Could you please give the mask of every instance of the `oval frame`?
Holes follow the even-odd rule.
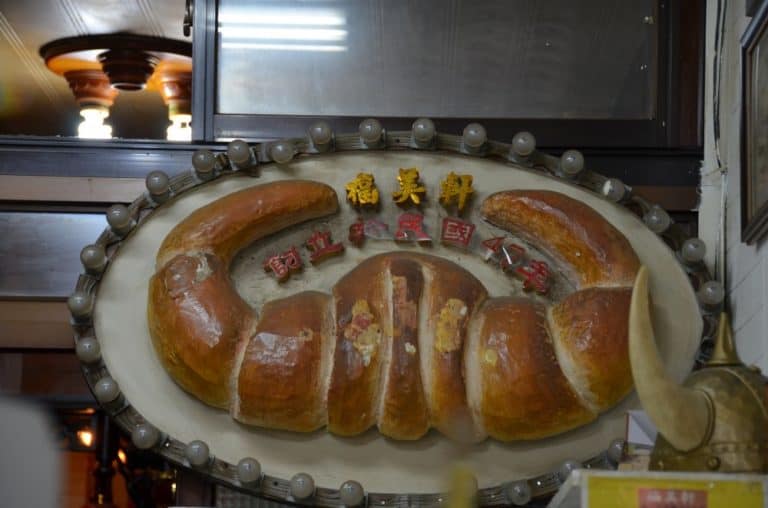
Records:
[[[278,141],[292,149],[294,155],[308,156],[331,152],[381,150],[415,150],[442,151],[487,158],[510,163],[564,179],[626,207],[642,218],[652,211],[658,212],[659,207],[633,194],[631,188],[624,186],[624,192],[618,195],[610,189],[610,179],[585,168],[575,172],[563,171],[560,158],[535,150],[527,155],[521,155],[514,150],[515,140],[510,144],[490,140],[475,148],[465,144],[462,136],[436,133],[430,142],[416,140],[410,131],[387,131],[383,128],[380,139],[375,143],[367,142],[358,134],[333,135],[325,146],[316,146],[309,137]],[[340,489],[317,487],[310,499],[296,499],[291,494],[291,480],[262,474],[258,482],[244,484],[239,480],[238,466],[212,456],[203,465],[193,466],[186,455],[187,444],[159,431],[157,442],[150,448],[172,462],[194,469],[231,488],[275,500],[324,506],[343,506]],[[512,479],[506,483],[477,490],[477,501],[484,506],[499,506],[512,504],[508,489],[524,484],[528,486],[532,499],[554,494],[565,479],[561,470],[532,477]],[[101,277],[130,231],[123,231],[119,235],[108,226],[94,243],[106,252],[106,265],[99,271],[87,270],[78,277],[75,292],[94,298]],[[169,180],[169,196],[176,196],[214,179],[249,170],[232,163],[224,152],[215,156],[215,168],[211,179],[201,179],[194,168],[177,175]],[[679,225],[672,223],[657,234],[673,250],[695,290],[712,278],[703,262],[686,263],[680,253],[683,244],[689,237]],[[361,505],[378,506],[440,506],[446,494],[367,493]],[[145,429],[151,425],[121,394],[113,400],[100,402],[105,410],[123,430],[131,435],[140,426]],[[703,322],[702,342],[696,360],[699,365],[706,360],[713,343],[720,305],[710,306],[700,305]],[[137,198],[127,208],[132,219],[129,230],[142,224],[160,204],[147,192]],[[92,355],[81,366],[90,388],[98,398],[97,384],[112,378],[102,360],[93,361]],[[76,346],[82,339],[96,339],[91,312],[72,318]],[[613,469],[617,443],[606,444],[607,449],[583,462],[585,468]],[[251,148],[252,159],[248,166],[274,162],[270,155],[276,142],[254,144]],[[582,157],[578,152],[569,151],[570,157]]]

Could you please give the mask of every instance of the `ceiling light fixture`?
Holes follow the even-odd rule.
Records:
[[[109,109],[112,105],[118,92],[110,86],[109,78],[98,68],[85,66],[76,70],[68,70],[63,73],[80,108],[80,114],[83,119],[78,128],[78,137],[85,138],[108,139],[112,137],[112,127],[103,123],[109,115]]]
[[[116,96],[121,91],[153,90],[159,92],[168,108],[171,125],[168,129],[168,139],[186,141],[191,140],[191,43],[157,37],[120,33],[112,34],[92,35],[59,39],[45,44],[39,51],[49,69],[67,80],[78,104],[83,121],[78,128],[78,136],[84,138],[112,138],[112,127],[104,124]]]
[[[191,84],[192,80],[191,63],[175,61],[166,61],[160,63],[147,84],[147,89],[154,90],[159,92],[168,108],[169,119],[172,123],[167,129],[166,139],[170,141],[191,141]]]
[[[85,107],[81,107],[80,115],[83,119],[78,128],[78,137],[84,138],[101,139],[110,139],[112,136],[112,126],[104,124],[104,120],[109,116],[109,108],[102,106],[89,106]]]

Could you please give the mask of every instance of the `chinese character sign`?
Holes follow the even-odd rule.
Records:
[[[378,240],[391,240],[393,237],[387,224],[377,219],[367,219],[364,223],[364,233],[367,238]]]
[[[353,223],[349,227],[349,231],[348,238],[349,242],[357,247],[361,247],[363,245],[365,238],[365,224],[364,222],[360,217],[359,219]]]
[[[346,184],[345,188],[347,192],[347,200],[353,205],[358,207],[363,206],[376,206],[379,202],[379,192],[375,185],[374,176],[369,173],[359,173],[354,179]]]
[[[500,249],[500,267],[505,271],[512,269],[516,269],[522,265],[526,258],[526,252],[524,248],[516,244],[507,244]]]
[[[638,508],[707,508],[708,504],[708,499],[707,492],[703,490],[685,489],[649,488],[638,488]]]
[[[523,281],[523,290],[528,291],[534,291],[540,294],[546,294],[549,290],[551,283],[551,274],[547,262],[531,259],[527,255],[526,251],[522,246],[512,243],[505,244],[505,237],[492,237],[481,242],[484,249],[484,259],[498,264],[503,271],[513,274]]]
[[[399,190],[393,193],[393,198],[396,203],[402,205],[407,204],[410,202],[414,204],[419,205],[426,192],[426,188],[419,182],[419,171],[415,168],[400,168],[398,178],[397,176]]]
[[[519,267],[525,261],[526,253],[524,248],[516,244],[510,243],[504,246],[505,237],[494,237],[481,242],[485,250],[484,257],[485,261],[492,260],[498,262],[501,268],[505,271]]]
[[[527,263],[515,269],[515,274],[519,276],[523,281],[523,286],[524,290],[532,290],[540,294],[546,294],[549,288],[549,283],[550,274],[548,266],[544,261],[532,260]]]
[[[505,237],[494,237],[481,242],[485,250],[484,256],[484,260],[488,261],[493,258],[497,258],[499,253],[501,250]]]
[[[289,250],[281,254],[277,254],[265,259],[264,266],[265,271],[272,272],[277,279],[281,282],[287,279],[290,274],[301,270],[302,266],[302,261],[300,255],[295,247],[291,247]]]
[[[442,220],[441,239],[442,243],[456,246],[466,248],[468,247],[475,229],[475,224],[451,217],[447,217]]]
[[[307,249],[311,251],[310,260],[313,264],[323,260],[331,256],[339,254],[344,251],[344,245],[341,243],[333,243],[331,239],[331,231],[314,232],[311,237],[306,241]]]
[[[473,177],[468,174],[458,175],[451,171],[441,183],[440,198],[440,202],[447,207],[455,203],[460,214],[463,211],[468,200],[474,191],[472,187]]]
[[[395,234],[395,241],[402,242],[414,241],[423,242],[429,242],[431,239],[424,230],[423,219],[424,219],[423,215],[414,213],[402,213],[398,219],[398,228]]]

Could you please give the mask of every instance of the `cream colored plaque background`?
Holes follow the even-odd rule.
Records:
[[[679,380],[690,370],[701,333],[701,321],[694,292],[673,253],[631,213],[593,194],[558,180],[496,162],[457,155],[410,152],[350,153],[309,157],[281,167],[264,165],[260,177],[227,178],[204,185],[156,211],[124,244],[105,275],[98,290],[94,320],[105,363],[130,402],[152,424],[185,443],[197,438],[206,441],[214,455],[233,464],[246,455],[259,459],[265,473],[285,479],[300,471],[313,475],[318,486],[337,488],[343,480],[355,479],[371,492],[423,493],[444,490],[448,464],[459,457],[475,470],[481,487],[555,470],[564,459],[584,460],[605,449],[611,440],[624,435],[624,410],[640,407],[634,394],[591,424],[557,437],[544,440],[505,445],[492,440],[467,448],[460,448],[434,432],[417,442],[396,442],[383,438],[374,430],[358,438],[339,438],[322,431],[308,435],[248,428],[231,420],[227,413],[207,407],[177,387],[157,361],[148,334],[146,315],[148,278],[154,273],[154,258],[161,241],[173,226],[195,209],[232,191],[277,179],[294,178],[318,180],[332,185],[339,195],[342,213],[325,224],[334,231],[334,238],[347,244],[346,255],[307,270],[284,285],[279,285],[260,268],[264,254],[304,240],[317,224],[295,229],[250,249],[235,263],[233,274],[239,290],[257,310],[262,301],[310,288],[328,291],[334,282],[360,260],[375,253],[401,248],[393,242],[369,242],[359,251],[346,242],[347,228],[356,215],[344,201],[344,184],[361,170],[375,173],[382,196],[382,215],[392,226],[399,211],[389,197],[394,189],[398,167],[418,167],[429,192],[425,223],[434,239],[437,235],[439,181],[450,171],[473,174],[476,183],[475,209],[486,195],[502,189],[544,188],[565,193],[592,206],[627,236],[643,262],[650,267],[654,321],[661,353],[670,372]],[[492,295],[510,294],[509,280],[474,254],[462,254],[434,243],[432,248],[408,247],[455,260],[481,278]],[[479,225],[479,232],[487,236],[493,229]],[[478,225],[480,220],[473,210],[471,217]]]

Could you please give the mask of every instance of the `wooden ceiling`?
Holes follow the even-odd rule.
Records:
[[[52,40],[65,37],[117,32],[121,31],[189,41],[182,33],[185,0],[0,0],[0,60],[2,67],[0,74],[0,135],[74,136],[80,119],[77,106],[65,80],[49,71],[38,53],[40,46]],[[167,118],[167,111],[158,93],[142,91],[120,94],[110,112],[114,137],[164,140]]]

